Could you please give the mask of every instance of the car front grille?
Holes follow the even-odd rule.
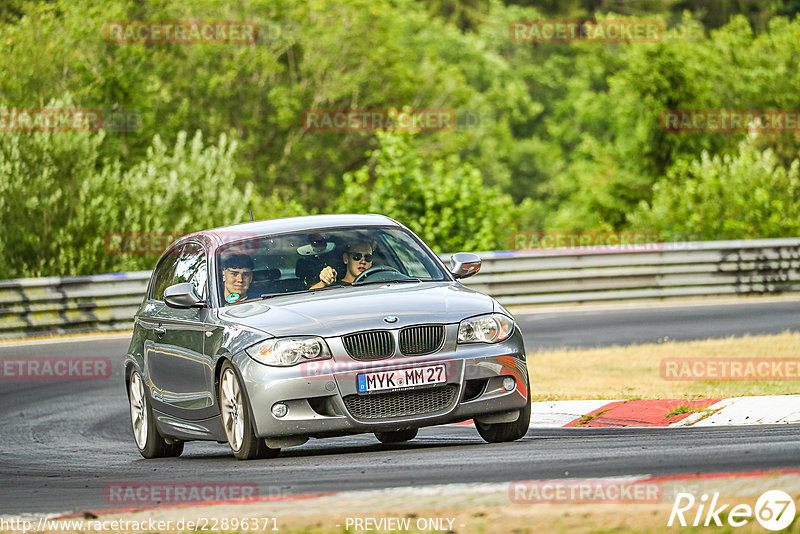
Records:
[[[370,360],[387,358],[392,356],[394,352],[394,339],[389,331],[372,331],[347,335],[342,337],[344,346],[351,357],[360,360]]]
[[[437,351],[441,346],[444,340],[444,334],[445,330],[443,325],[424,325],[405,328],[400,331],[399,336],[399,341],[400,351],[405,355],[420,355],[429,354]]]
[[[404,417],[420,415],[442,411],[451,406],[455,400],[460,386],[453,384],[414,390],[365,395],[350,395],[344,397],[345,405],[353,417],[360,420],[367,420]]]

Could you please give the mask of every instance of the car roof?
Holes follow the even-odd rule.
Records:
[[[184,237],[181,241],[190,237],[200,235],[212,236],[219,245],[250,237],[299,231],[306,231],[321,230],[340,227],[365,226],[390,226],[403,227],[400,223],[386,216],[377,214],[330,214],[326,215],[314,215],[263,220],[243,223],[201,231]]]

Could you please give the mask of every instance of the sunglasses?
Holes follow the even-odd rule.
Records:
[[[349,253],[351,257],[354,261],[360,261],[362,258],[363,255],[365,261],[368,262],[372,262],[373,256],[373,254],[364,254],[357,252],[353,253]]]

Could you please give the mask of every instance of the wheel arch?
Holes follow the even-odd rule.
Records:
[[[138,370],[141,375],[141,371],[135,362],[132,358],[128,357],[124,362],[123,374],[126,391],[126,395],[130,396],[130,382],[133,372]],[[144,387],[147,387],[146,382]]]
[[[226,361],[229,361],[235,368],[237,367],[233,358],[227,351],[223,351],[217,355],[214,367],[214,373],[213,384],[215,396],[218,399],[220,383],[221,370]]]
[[[220,353],[217,357],[214,373],[214,381],[215,401],[221,416],[222,409],[219,403],[220,389],[220,380],[222,368],[226,362],[229,362],[240,383],[243,394],[248,406],[248,413],[252,427],[258,436],[259,430],[255,416],[253,404],[250,397],[246,382],[243,377],[241,369],[233,355],[226,351]]]

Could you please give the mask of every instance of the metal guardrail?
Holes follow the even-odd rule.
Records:
[[[479,274],[466,281],[470,287],[493,296],[503,305],[526,305],[560,303],[580,303],[615,300],[657,299],[698,296],[783,294],[800,291],[800,238],[781,239],[663,243],[628,246],[640,250],[621,252],[625,247],[578,247],[571,249],[542,249],[535,251],[508,251],[481,253],[482,268]]]
[[[37,335],[89,331],[121,330],[132,328],[133,316],[141,303],[150,277],[151,271],[134,272],[75,277],[51,277],[0,281],[0,339]]]
[[[479,253],[483,261],[481,273],[464,282],[470,287],[493,296],[504,305],[527,305],[706,296],[782,294],[800,291],[800,238],[780,239],[670,243],[612,247],[581,247],[570,249],[543,249],[530,251],[504,251]],[[57,277],[0,281],[0,338],[85,331],[121,330],[131,328],[133,315],[142,301],[150,271],[141,271],[78,277]],[[450,254],[440,255],[447,264]]]

